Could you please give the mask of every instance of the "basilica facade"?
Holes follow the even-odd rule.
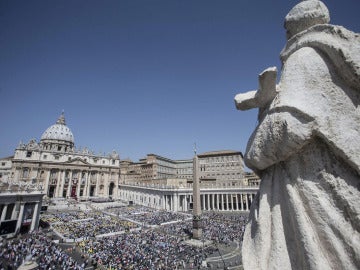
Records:
[[[2,181],[14,185],[36,187],[44,192],[46,197],[50,198],[57,197],[83,199],[87,199],[93,197],[103,197],[110,198],[115,197],[118,193],[118,182],[120,178],[120,159],[118,154],[114,151],[106,155],[98,155],[86,148],[82,149],[76,149],[74,142],[74,137],[72,132],[66,124],[64,113],[62,113],[56,122],[44,131],[39,142],[34,139],[27,143],[20,143],[16,149],[13,157],[5,159],[1,164],[7,165],[7,173],[3,169]],[[9,167],[9,159],[12,163]]]

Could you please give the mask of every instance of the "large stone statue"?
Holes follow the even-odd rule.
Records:
[[[249,140],[245,156],[245,164],[258,173],[262,180],[259,192],[251,207],[250,220],[245,232],[242,250],[244,269],[360,269],[360,62],[360,36],[340,26],[329,25],[329,12],[322,2],[315,0],[309,0],[298,3],[285,18],[288,42],[281,53],[282,67],[280,81],[276,86],[276,68],[269,68],[259,75],[259,90],[236,95],[235,102],[238,109],[259,108],[258,125]]]

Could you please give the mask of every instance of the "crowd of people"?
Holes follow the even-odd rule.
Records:
[[[72,222],[57,223],[53,225],[53,228],[65,238],[68,239],[89,238],[111,233],[118,232],[128,231],[135,228],[139,226],[135,223],[126,220],[122,220],[118,218],[111,216],[105,216],[107,217],[94,218],[74,221]]]
[[[141,223],[149,225],[161,225],[161,224],[179,220],[184,220],[188,217],[183,214],[182,214],[161,210],[153,212],[148,212],[135,215],[131,215],[125,216],[128,218]]]
[[[82,251],[93,260],[107,268],[120,269],[145,269],[149,270],[196,269],[207,256],[215,252],[215,248],[211,246],[205,247],[204,251],[201,247],[191,246],[181,239],[177,237],[160,233],[150,229],[140,231],[136,231],[115,236],[98,239],[93,239],[85,240],[79,243]]]
[[[184,220],[191,217],[191,215],[187,214],[180,213],[176,213],[163,210],[157,210],[152,208],[141,206],[134,205],[134,206],[111,208],[105,210],[110,213],[113,213],[121,218],[131,220],[140,224],[150,226],[156,225],[160,225],[166,223],[175,221]]]
[[[203,238],[207,240],[213,241],[222,244],[229,244],[232,242],[240,242],[242,241],[246,223],[247,223],[247,217],[243,215],[228,213],[209,212],[203,214],[201,221]],[[186,221],[168,224],[161,227],[161,231],[167,234],[171,235],[175,235],[179,237],[189,237],[192,233],[192,220],[186,220]]]
[[[80,270],[84,270],[86,266],[86,261],[78,262],[71,257],[72,248],[64,250],[47,236],[46,231],[38,230],[40,231],[35,231],[10,240],[2,239],[0,250],[0,270],[14,270],[19,268],[21,264],[27,261],[35,261],[38,265],[37,269],[44,270],[54,269],[55,270],[65,269]]]
[[[138,206],[127,206],[125,207],[109,208],[102,212],[98,211],[68,211],[48,213],[41,216],[42,220],[50,223],[52,228],[64,239],[77,239],[76,247],[86,260],[81,262],[74,260],[71,256],[71,250],[63,250],[43,232],[32,232],[20,238],[2,242],[1,247],[0,258],[3,269],[16,269],[29,256],[39,264],[39,269],[83,269],[90,261],[101,267],[116,269],[197,269],[207,257],[216,253],[217,244],[241,243],[247,217],[238,213],[231,213],[209,212],[202,215],[203,240],[214,243],[214,245],[197,247],[190,244],[186,241],[192,237],[192,216],[188,214],[171,212]],[[97,238],[100,234],[103,238]],[[153,227],[148,225],[158,225]]]
[[[229,244],[232,242],[242,242],[245,229],[245,226],[247,222],[247,217],[243,215],[228,213],[225,214],[216,212],[210,212],[203,215],[202,224],[203,228],[204,238],[224,244]]]
[[[42,221],[54,224],[59,222],[64,223],[73,221],[78,220],[90,219],[102,217],[105,217],[106,215],[100,211],[94,211],[90,210],[84,211],[77,210],[73,211],[64,211],[60,212],[58,211],[47,214],[42,214],[41,219],[43,220]]]

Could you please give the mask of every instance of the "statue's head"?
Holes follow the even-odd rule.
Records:
[[[306,0],[302,1],[290,10],[290,11],[285,18],[284,26],[287,31],[287,39],[289,39],[298,33],[303,31],[307,29],[312,26],[319,24],[325,24],[329,23],[330,19],[329,12],[325,4],[318,0]]]

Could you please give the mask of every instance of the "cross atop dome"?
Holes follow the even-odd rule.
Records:
[[[66,125],[64,113],[64,109],[56,122],[56,124]]]

